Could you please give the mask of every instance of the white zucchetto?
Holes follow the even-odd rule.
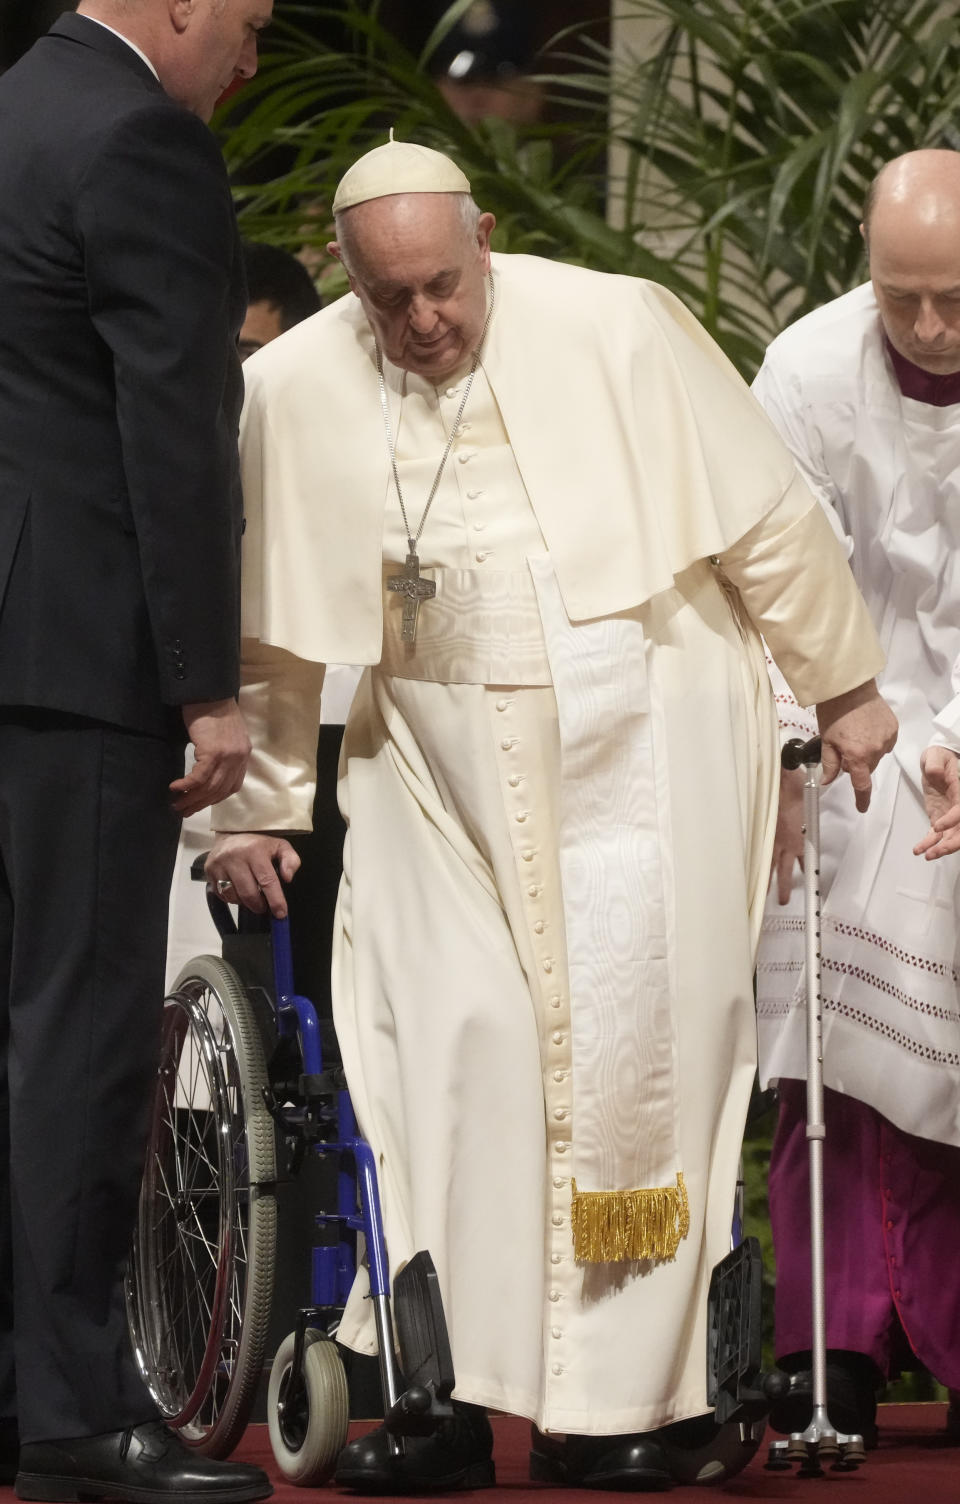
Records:
[[[383,145],[369,151],[348,169],[339,183],[333,203],[334,214],[370,200],[403,193],[470,193],[470,183],[460,168],[448,157],[430,148],[412,143],[393,141],[391,130],[391,139]]]

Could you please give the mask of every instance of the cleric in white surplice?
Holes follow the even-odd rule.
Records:
[[[798,320],[771,344],[753,388],[846,540],[851,565],[888,658],[880,683],[901,724],[896,751],[880,768],[869,815],[859,820],[835,789],[824,792],[821,831],[823,1049],[827,1136],[826,1338],[831,1419],[839,1429],[874,1433],[875,1391],[916,1357],[951,1392],[954,1436],[960,1426],[960,1282],[953,1257],[960,1231],[960,872],[955,855],[924,863],[911,854],[948,785],[956,786],[960,723],[955,666],[960,658],[960,152],[923,148],[887,163],[873,183],[863,221],[872,280]],[[802,883],[793,863],[800,830],[790,831],[790,777],[785,775],[778,886],[766,905],[757,976],[761,1083],[779,1082],[780,1110],[770,1169],[770,1207],[777,1262],[776,1351],[790,1369],[809,1369],[810,1321],[804,1092],[806,1011]],[[808,1386],[774,1408],[773,1423],[790,1431],[807,1425],[811,1406]],[[782,693],[780,713],[794,735],[810,727]],[[953,850],[954,822],[934,855]],[[930,802],[934,764],[943,771]]]
[[[757,629],[773,644],[800,700],[822,708],[829,768],[838,754],[863,791],[895,728],[871,681],[883,659],[839,545],[788,454],[730,365],[683,307],[659,286],[526,257],[488,255],[492,217],[474,209],[460,169],[424,149],[389,143],[347,173],[336,200],[339,249],[355,291],[250,359],[244,427],[246,708],[256,753],[244,790],[216,812],[221,832],[301,830],[308,819],[323,661],[367,664],[345,734],[340,802],[349,821],[333,974],[337,1028],[358,1119],[378,1155],[391,1266],[428,1247],[439,1270],[461,1400],[522,1415],[570,1440],[535,1439],[535,1472],[563,1483],[615,1478],[640,1489],[670,1482],[657,1440],[635,1435],[705,1411],[706,1289],[712,1267],[728,1251],[739,1144],[756,1058],[751,972],[769,865],[776,789],[775,718]],[[490,1482],[487,1423],[465,1406],[459,1432],[410,1454],[407,1486]],[[279,838],[221,837],[207,869],[244,901],[283,904],[269,861],[294,866]],[[384,1447],[345,1451],[337,1477],[357,1488],[388,1486]],[[359,1281],[338,1333],[347,1344],[373,1351],[372,1321]]]

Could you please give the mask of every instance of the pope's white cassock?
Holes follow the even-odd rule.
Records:
[[[955,697],[951,674],[960,650],[960,403],[939,407],[902,395],[893,370],[871,284],[867,284],[797,322],[773,342],[753,388],[846,538],[853,574],[862,590],[888,661],[879,686],[901,723],[895,752],[878,767],[870,812],[859,819],[840,788],[824,790],[821,829],[824,1056],[825,1084],[867,1103],[909,1134],[960,1145],[960,1013],[958,1009],[958,864],[954,861],[923,862],[910,853],[928,826],[920,784],[920,753],[935,739],[960,751],[960,696]],[[798,881],[788,908],[769,900],[757,966],[761,1080],[805,1077],[802,891]],[[781,719],[807,730],[787,699]]]
[[[595,1435],[644,1430],[705,1411],[706,1292],[711,1268],[728,1251],[741,1132],[754,1069],[753,957],[769,866],[776,785],[775,719],[757,626],[775,648],[801,703],[829,698],[874,676],[883,659],[827,520],[739,378],[684,308],[657,286],[524,257],[494,257],[495,307],[479,369],[419,549],[438,594],[421,606],[416,644],[400,641],[401,599],[382,588],[408,553],[384,437],[371,334],[359,302],[350,295],[265,348],[245,365],[245,708],[257,752],[243,791],[217,810],[219,830],[303,828],[308,816],[323,660],[367,665],[345,732],[340,799],[349,823],[334,961],[336,1023],[358,1119],[377,1152],[391,1265],[426,1246],[439,1270],[461,1399],[530,1417],[543,1429]],[[462,396],[466,369],[440,388],[387,365],[385,377],[401,482],[415,526]],[[360,1278],[339,1331],[346,1343],[371,1352],[375,1341]]]

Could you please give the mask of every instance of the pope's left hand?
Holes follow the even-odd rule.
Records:
[[[924,855],[926,860],[933,860],[960,849],[960,779],[957,754],[949,748],[934,746],[927,748],[921,758],[922,786],[925,806],[930,822],[930,828],[926,835],[914,848],[914,855]]]

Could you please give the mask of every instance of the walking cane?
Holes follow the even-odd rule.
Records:
[[[827,1408],[823,1189],[823,1157],[825,1136],[823,1076],[821,965],[819,792],[821,779],[821,739],[817,737],[805,742],[793,739],[782,748],[781,765],[786,770],[805,769],[803,793],[804,846],[805,969],[807,1022],[806,1131],[809,1154],[812,1324],[812,1418],[807,1428],[769,1446],[768,1468],[787,1469],[798,1462],[800,1476],[821,1476],[823,1461],[829,1461],[835,1470],[854,1470],[866,1459],[862,1435],[839,1433],[830,1420]]]

